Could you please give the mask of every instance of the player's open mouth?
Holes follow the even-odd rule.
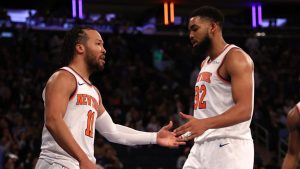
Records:
[[[104,65],[105,63],[105,57],[101,57],[100,59],[99,57],[99,62],[103,63]]]
[[[198,42],[194,40],[191,40],[192,46],[193,47],[197,46]]]

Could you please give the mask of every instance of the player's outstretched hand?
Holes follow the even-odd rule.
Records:
[[[160,129],[158,133],[157,134],[157,144],[161,146],[173,148],[179,147],[181,145],[185,145],[185,142],[177,139],[174,132],[170,132],[170,131],[173,126],[173,122],[171,121],[170,120],[169,124]]]
[[[203,120],[198,119],[190,115],[185,114],[181,112],[179,114],[181,118],[187,120],[187,122],[181,126],[175,129],[174,132],[178,138],[177,142],[178,141],[188,141],[193,139],[201,135],[208,129],[205,124]]]

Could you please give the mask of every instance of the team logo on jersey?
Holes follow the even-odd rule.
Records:
[[[215,64],[219,64],[220,62],[221,61],[217,61],[215,60],[210,63]]]
[[[88,105],[94,107],[97,111],[97,107],[99,106],[99,104],[95,98],[87,94],[77,94],[77,100],[76,105]]]
[[[197,80],[197,82],[202,81],[204,81],[208,83],[211,83],[211,79],[210,81],[212,74],[213,73],[207,72],[202,72],[200,73],[199,74]]]
[[[224,144],[220,144],[219,147],[222,147],[228,145],[230,143],[226,143]]]

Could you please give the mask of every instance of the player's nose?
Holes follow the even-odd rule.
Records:
[[[190,31],[189,36],[189,37],[191,41],[194,37],[194,33],[193,35],[192,31]]]
[[[106,50],[103,46],[102,51],[102,52],[105,56],[106,53]]]

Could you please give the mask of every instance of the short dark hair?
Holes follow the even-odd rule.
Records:
[[[222,29],[224,21],[224,16],[222,12],[218,9],[214,7],[210,6],[203,6],[201,7],[196,9],[191,13],[189,18],[197,16],[204,17],[208,18],[214,22],[216,22]]]
[[[77,43],[85,43],[88,39],[88,37],[84,30],[95,30],[94,28],[86,26],[76,26],[67,32],[64,38],[63,45],[61,51],[61,58],[64,65],[68,65],[72,60],[74,56],[75,52],[75,47]]]

